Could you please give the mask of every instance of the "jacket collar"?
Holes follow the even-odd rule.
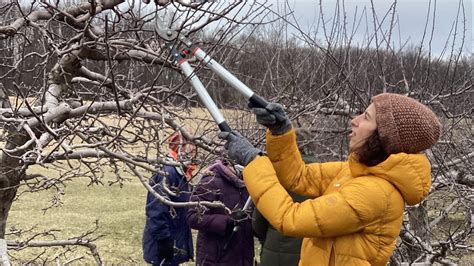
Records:
[[[221,160],[217,160],[216,162],[205,170],[204,175],[209,176],[211,175],[219,177],[226,180],[232,184],[234,186],[238,188],[244,188],[245,184],[240,175],[237,174],[233,172],[226,166],[224,164]]]
[[[400,153],[390,155],[385,161],[375,166],[369,167],[357,161],[355,154],[350,154],[348,161],[350,170],[353,177],[372,175],[385,179],[398,189],[406,202],[410,205],[415,205],[422,201],[427,195],[431,186],[431,166],[425,154],[413,154]]]

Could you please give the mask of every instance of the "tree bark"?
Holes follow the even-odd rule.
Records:
[[[430,243],[429,230],[429,224],[427,212],[426,207],[426,201],[421,202],[418,206],[410,208],[408,211],[409,222],[410,226],[410,231],[424,243]],[[416,245],[408,249],[408,253],[410,258],[410,262],[414,261],[421,256],[424,252],[422,245]]]
[[[4,238],[6,231],[6,225],[8,214],[20,183],[26,171],[25,163],[20,157],[26,152],[22,149],[12,153],[6,153],[2,151],[0,159],[0,238]],[[48,108],[48,112],[42,116],[47,116],[49,112],[53,112],[55,107],[59,105],[60,95],[65,91],[73,76],[81,67],[80,62],[77,56],[71,53],[64,55],[51,71],[48,78],[48,89],[44,95],[43,107]],[[16,125],[9,125],[4,128],[7,134],[5,149],[10,150],[22,145],[29,141],[31,137],[24,130],[18,131]],[[2,107],[6,108],[10,107],[7,91],[3,90],[0,98],[2,101]],[[34,147],[30,147],[32,150]]]
[[[11,265],[8,257],[7,250],[7,244],[5,240],[4,239],[0,239],[0,265],[6,266],[10,266]]]
[[[23,152],[21,150],[16,153],[8,154],[2,151],[0,155],[0,238],[4,238],[6,230],[6,223],[9,211],[17,191],[18,186],[22,176],[24,175],[24,169],[21,169],[22,163],[18,156]],[[14,126],[4,126],[7,133],[5,148],[10,149],[24,144],[30,138],[22,132],[18,132]],[[10,107],[10,104],[7,92],[2,88],[1,89],[0,94],[1,106],[5,108]]]

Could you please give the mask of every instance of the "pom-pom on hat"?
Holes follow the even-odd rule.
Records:
[[[377,126],[379,135],[383,146],[387,153],[391,154],[403,152],[408,153],[418,153],[429,148],[435,144],[439,138],[441,133],[441,125],[437,117],[431,109],[416,100],[406,96],[392,93],[383,93],[372,97],[372,101],[375,105]]]

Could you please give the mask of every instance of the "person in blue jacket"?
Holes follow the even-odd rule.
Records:
[[[172,208],[158,200],[148,191],[146,203],[146,220],[143,237],[143,250],[144,260],[153,265],[161,265],[174,266],[193,259],[194,254],[191,230],[186,220],[187,208]],[[165,166],[163,170],[167,174],[166,179],[168,186],[176,195],[169,195],[161,189],[161,183],[164,177],[160,174],[156,174],[149,180],[151,186],[160,194],[169,196],[170,201],[175,202],[185,202],[189,201],[190,193],[188,181],[192,176],[193,166],[187,168],[171,166]],[[196,153],[195,145],[187,144],[183,144],[183,138],[179,133],[175,133],[170,139],[170,157],[177,162],[182,156],[189,156]]]

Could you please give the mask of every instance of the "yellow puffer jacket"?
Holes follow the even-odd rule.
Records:
[[[431,184],[430,163],[424,154],[392,154],[387,160],[373,167],[368,167],[359,163],[351,156],[347,162],[316,163],[305,165],[298,150],[294,130],[283,135],[276,137],[267,132],[267,148],[268,156],[259,156],[244,169],[244,179],[250,194],[258,209],[276,229],[288,236],[305,237],[302,245],[300,265],[385,265],[392,253],[401,227],[405,202],[411,205],[419,203],[428,194]],[[285,189],[311,198],[301,203],[295,203]]]

